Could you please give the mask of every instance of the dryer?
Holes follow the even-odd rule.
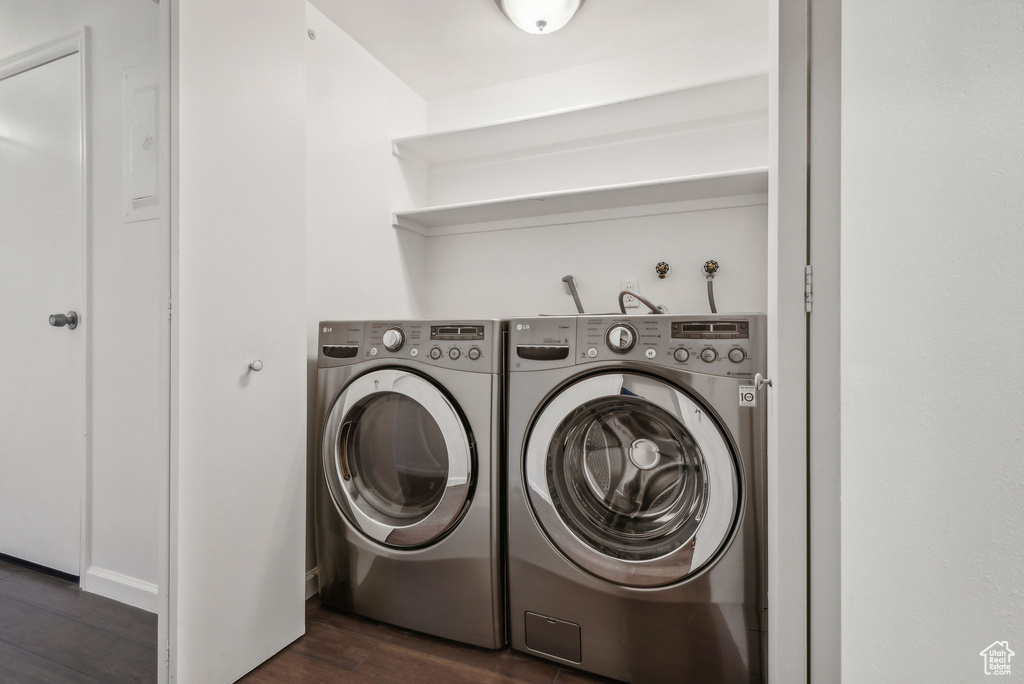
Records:
[[[633,682],[761,682],[766,648],[765,455],[764,401],[754,387],[755,374],[766,370],[764,315],[645,316],[581,316],[514,319],[509,322],[508,477],[509,494],[508,541],[510,641],[515,649],[610,677]]]
[[[503,323],[495,320],[432,321],[398,320],[394,321],[327,321],[320,323],[317,384],[318,455],[315,520],[320,597],[323,605],[422,632],[491,649],[505,644],[501,514],[502,510],[501,430],[503,385]]]

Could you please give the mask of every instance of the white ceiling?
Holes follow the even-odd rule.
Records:
[[[492,0],[311,0],[312,4],[422,96],[428,99],[651,50],[675,42],[721,36],[722,41],[753,28],[762,27],[767,31],[767,0],[588,0],[570,24],[556,33],[543,36],[526,34],[508,21]]]

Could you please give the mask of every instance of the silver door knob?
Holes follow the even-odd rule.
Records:
[[[260,360],[253,360],[249,365],[250,370],[255,372],[259,372],[263,367],[263,362]]]
[[[78,314],[74,311],[70,311],[65,314],[54,314],[49,316],[49,325],[56,327],[66,327],[70,330],[73,330],[77,327],[79,320]]]
[[[772,387],[774,382],[770,379],[763,376],[759,373],[756,373],[754,380],[756,390],[761,390],[765,386]]]

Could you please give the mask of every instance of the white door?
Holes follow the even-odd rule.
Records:
[[[50,314],[84,313],[84,288],[80,55],[73,54],[0,80],[0,326],[0,359],[4,360],[0,383],[0,553],[75,575],[80,573],[80,520],[85,468],[84,325],[53,327],[48,321]]]
[[[170,3],[178,74],[171,95],[176,153],[172,155],[175,298],[172,322],[171,621],[170,680],[182,684],[233,682],[303,634],[305,626],[306,460],[307,376],[312,359],[307,360],[305,200],[305,3],[301,0],[179,0]],[[223,26],[232,26],[231,49],[224,49]]]

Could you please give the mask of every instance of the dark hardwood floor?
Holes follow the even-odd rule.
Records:
[[[611,681],[504,648],[494,651],[459,644],[322,608],[316,596],[306,603],[306,634],[241,680],[245,684],[329,682],[420,684],[507,684],[515,682],[533,684],[579,684]]]
[[[0,682],[21,684],[106,683],[140,683],[157,682],[157,616],[115,601],[81,591],[76,584],[0,560]]]

